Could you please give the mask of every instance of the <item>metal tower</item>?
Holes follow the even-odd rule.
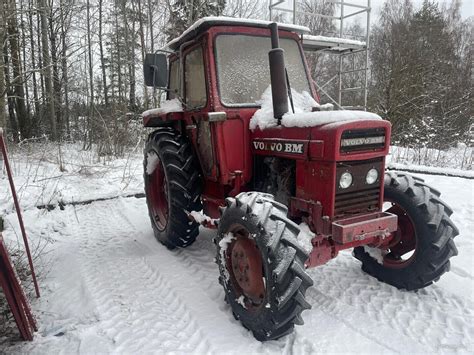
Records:
[[[337,74],[324,83],[316,83],[317,89],[323,94],[340,109],[367,109],[369,57],[370,22],[371,0],[366,0],[366,5],[362,5],[351,3],[346,0],[325,0],[340,6],[338,16],[334,16],[318,13],[311,13],[299,10],[297,0],[290,0],[291,8],[285,8],[281,5],[287,2],[284,0],[270,0],[269,11],[270,9],[270,21],[275,12],[291,13],[292,21],[296,25],[297,14],[302,14],[317,17],[329,18],[338,22],[339,26],[338,37],[329,37],[316,34],[306,35],[303,36],[303,47],[306,52],[323,52],[339,56],[339,64]],[[359,41],[345,38],[344,29],[345,20],[360,14],[365,14],[366,18],[365,41]],[[364,61],[362,67],[344,70],[344,59],[350,56],[360,52],[364,53]],[[363,104],[349,106],[344,104],[344,94],[351,92],[363,92]],[[344,78],[347,74],[362,72],[363,74],[360,84],[352,87],[345,87]],[[337,97],[332,97],[324,88],[337,79]]]

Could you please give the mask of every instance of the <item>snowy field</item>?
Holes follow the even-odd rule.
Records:
[[[214,261],[215,249],[211,240],[215,232],[203,229],[196,243],[186,249],[169,251],[154,239],[144,198],[124,197],[141,191],[141,155],[139,150],[124,159],[102,164],[91,158],[81,176],[81,167],[67,162],[76,159],[71,151],[65,153],[65,172],[58,172],[54,161],[35,163],[33,159],[27,164],[23,161],[14,162],[18,187],[21,193],[27,231],[33,246],[48,242],[44,256],[37,262],[39,269],[48,270],[41,281],[42,298],[32,300],[33,310],[37,317],[40,329],[32,343],[1,343],[0,352],[52,354],[126,353],[130,354],[155,353],[237,354],[270,353],[297,354],[324,353],[433,353],[474,353],[474,244],[472,231],[474,227],[474,181],[461,178],[417,174],[442,192],[442,198],[454,208],[453,219],[461,231],[455,241],[460,254],[452,259],[452,269],[437,283],[416,293],[401,291],[377,281],[362,272],[358,261],[347,250],[327,264],[309,271],[315,285],[307,291],[307,298],[314,308],[303,313],[305,324],[296,328],[295,333],[276,341],[260,343],[234,319],[229,307],[224,301],[224,293],[218,281],[218,271]],[[5,238],[14,242],[19,231],[4,178],[1,174],[0,212],[6,215]],[[33,205],[113,197],[118,195],[123,197],[51,210],[37,209]],[[55,175],[66,175],[52,180]]]

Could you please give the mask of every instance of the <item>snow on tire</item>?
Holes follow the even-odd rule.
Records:
[[[449,217],[453,213],[450,207],[440,199],[440,193],[425,184],[423,180],[408,174],[393,172],[385,173],[384,200],[392,205],[388,211],[398,216],[398,230],[394,236],[394,241],[388,249],[381,250],[382,256],[378,261],[363,247],[354,248],[354,256],[362,262],[362,269],[379,280],[392,285],[400,289],[413,290],[419,289],[427,286],[438,280],[443,273],[449,271],[451,257],[457,255],[457,251],[453,238],[460,233]]]
[[[292,332],[295,324],[302,325],[301,311],[311,308],[305,299],[305,292],[313,283],[303,266],[309,255],[297,239],[301,229],[286,217],[287,207],[273,200],[271,195],[254,192],[246,192],[226,200],[228,206],[224,211],[220,220],[218,234],[216,238],[217,252],[216,260],[220,273],[219,282],[223,285],[227,301],[231,307],[235,318],[240,320],[245,327],[251,331],[257,339],[262,341],[276,339]]]
[[[171,128],[162,128],[155,131],[148,136],[144,151],[144,179],[147,205],[155,236],[159,241],[170,249],[189,246],[194,242],[199,232],[199,224],[190,220],[186,211],[198,210],[202,209],[200,197],[202,182],[196,159],[191,146],[187,139]]]

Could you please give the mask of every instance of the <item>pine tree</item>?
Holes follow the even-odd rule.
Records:
[[[169,40],[179,36],[183,32],[196,21],[202,17],[213,16],[221,16],[224,10],[226,2],[225,0],[177,0],[172,4],[170,4],[170,15],[169,26],[164,30]]]
[[[471,65],[468,58],[469,49],[460,49],[461,40],[456,39],[464,33],[469,33],[469,29],[463,29],[455,19],[459,17],[440,10],[437,3],[425,1],[418,11],[411,11],[411,0],[394,0],[386,3],[382,11],[380,24],[373,29],[371,54],[372,70],[371,107],[393,123],[393,139],[395,144],[445,148],[461,140],[460,133],[468,131],[472,99],[469,76]]]

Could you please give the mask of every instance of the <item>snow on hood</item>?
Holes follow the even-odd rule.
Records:
[[[362,111],[353,111],[347,110],[331,111],[334,105],[330,104],[319,105],[308,92],[304,91],[300,93],[292,89],[292,93],[295,111],[295,113],[289,112],[284,115],[280,123],[286,127],[311,127],[319,125],[337,122],[360,120],[381,120],[381,117],[373,113]],[[261,105],[260,109],[256,111],[250,121],[250,129],[254,130],[258,128],[263,129],[277,127],[277,121],[274,117],[271,90],[270,85],[263,94],[261,99],[257,103]],[[321,111],[311,112],[313,107],[319,107]],[[291,111],[290,102],[288,105]]]
[[[171,100],[166,100],[162,102],[160,107],[148,110],[142,113],[142,117],[147,117],[145,116],[164,114],[171,112],[183,112],[183,108],[181,102],[176,98]]]

